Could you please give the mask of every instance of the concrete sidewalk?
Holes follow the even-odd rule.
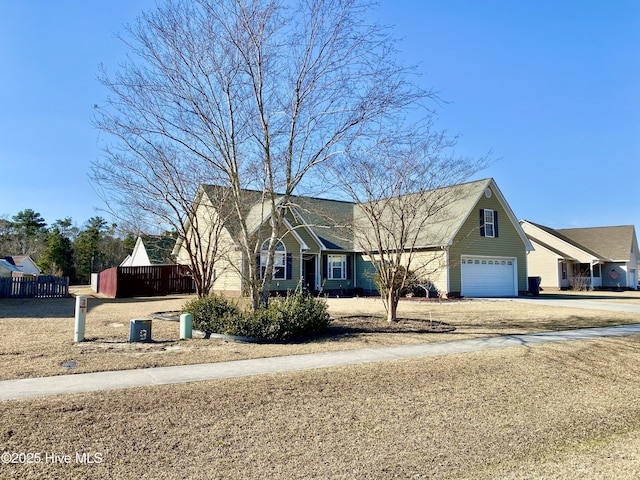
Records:
[[[354,350],[256,359],[215,363],[78,374],[0,381],[0,401],[64,394],[200,381],[307,370],[330,367],[361,364],[392,360],[417,358],[449,354],[464,353],[510,347],[529,346],[550,343],[640,334],[640,324],[582,329],[557,332],[504,336],[435,343],[386,347],[382,348]]]

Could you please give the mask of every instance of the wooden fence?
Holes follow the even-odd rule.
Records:
[[[181,265],[161,265],[157,266],[123,267],[114,267],[99,273],[98,292],[113,298],[126,298],[142,296],[156,296],[173,294],[194,293],[195,289],[190,270],[186,267]]]
[[[24,277],[16,277],[8,278],[0,277],[0,297],[7,298],[65,298],[69,296],[69,277],[40,276],[26,276]]]

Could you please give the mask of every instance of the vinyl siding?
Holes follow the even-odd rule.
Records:
[[[526,247],[516,228],[511,222],[507,214],[494,193],[489,199],[483,194],[455,237],[453,244],[450,248],[449,263],[449,292],[461,292],[461,268],[460,261],[462,255],[468,255],[517,258],[518,280],[518,290],[527,291],[527,266]],[[482,237],[480,233],[479,209],[491,209],[498,212],[498,237]]]
[[[447,281],[446,254],[443,250],[431,251],[424,250],[414,253],[410,268],[420,279],[430,281],[436,288],[439,292],[443,293],[447,292]]]
[[[375,273],[375,269],[370,261],[370,257],[361,254],[357,254],[355,264],[356,286],[363,289],[365,293],[373,293],[377,292],[374,280]]]
[[[545,248],[534,241],[532,241],[535,250],[529,253],[527,258],[528,264],[528,276],[541,276],[541,288],[558,289],[562,287],[561,282],[561,267],[559,263],[558,255]]]
[[[291,232],[286,232],[281,239],[285,246],[287,254],[291,254],[292,263],[291,267],[291,280],[272,280],[270,290],[277,291],[295,290],[297,288],[301,275],[301,266],[300,245],[298,241]],[[265,227],[260,230],[262,241],[268,239],[271,231],[270,227]],[[251,260],[256,262],[256,259]]]

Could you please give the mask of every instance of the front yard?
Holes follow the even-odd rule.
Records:
[[[212,362],[403,344],[446,341],[478,337],[550,331],[638,322],[637,314],[550,307],[539,305],[525,305],[512,301],[481,300],[453,302],[400,301],[398,324],[388,325],[384,320],[383,304],[375,298],[328,299],[329,310],[334,321],[330,332],[323,337],[303,342],[280,344],[246,344],[214,339],[179,340],[179,326],[177,322],[153,320],[152,333],[153,343],[128,343],[130,319],[148,318],[152,313],[179,310],[189,296],[173,296],[164,298],[112,299],[89,298],[85,342],[73,344],[75,299],[0,299],[0,380],[98,371]],[[451,333],[427,333],[431,319],[455,327]],[[624,294],[625,301],[640,301],[636,291]]]
[[[1,478],[188,479],[354,479],[402,478],[427,479],[568,479],[636,479],[640,470],[640,359],[640,335],[480,352],[301,372],[0,402],[0,436],[3,452],[39,453],[40,463],[0,463]],[[435,320],[455,325],[456,331],[446,334],[423,334],[417,328],[388,332],[384,322],[372,322],[382,307],[374,300],[330,300],[330,307],[337,324],[335,335],[304,343],[279,345],[250,345],[198,339],[179,342],[177,323],[153,321],[153,335],[158,343],[127,345],[128,319],[177,308],[185,298],[127,301],[90,300],[87,335],[93,340],[73,346],[73,302],[44,301],[26,311],[27,303],[0,301],[1,353],[2,371],[5,377],[66,373],[59,364],[67,359],[77,361],[76,371],[209,361],[410,342],[437,341],[502,334],[561,329],[638,321],[637,315],[518,304],[510,301],[482,301],[434,304],[421,302],[402,302],[401,317],[414,319],[407,326]],[[68,456],[71,462],[54,461]]]

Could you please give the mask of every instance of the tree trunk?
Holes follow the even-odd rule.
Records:
[[[387,293],[387,297],[386,301],[387,305],[387,321],[390,323],[397,321],[397,308],[399,299],[396,293],[393,289],[389,289]]]

